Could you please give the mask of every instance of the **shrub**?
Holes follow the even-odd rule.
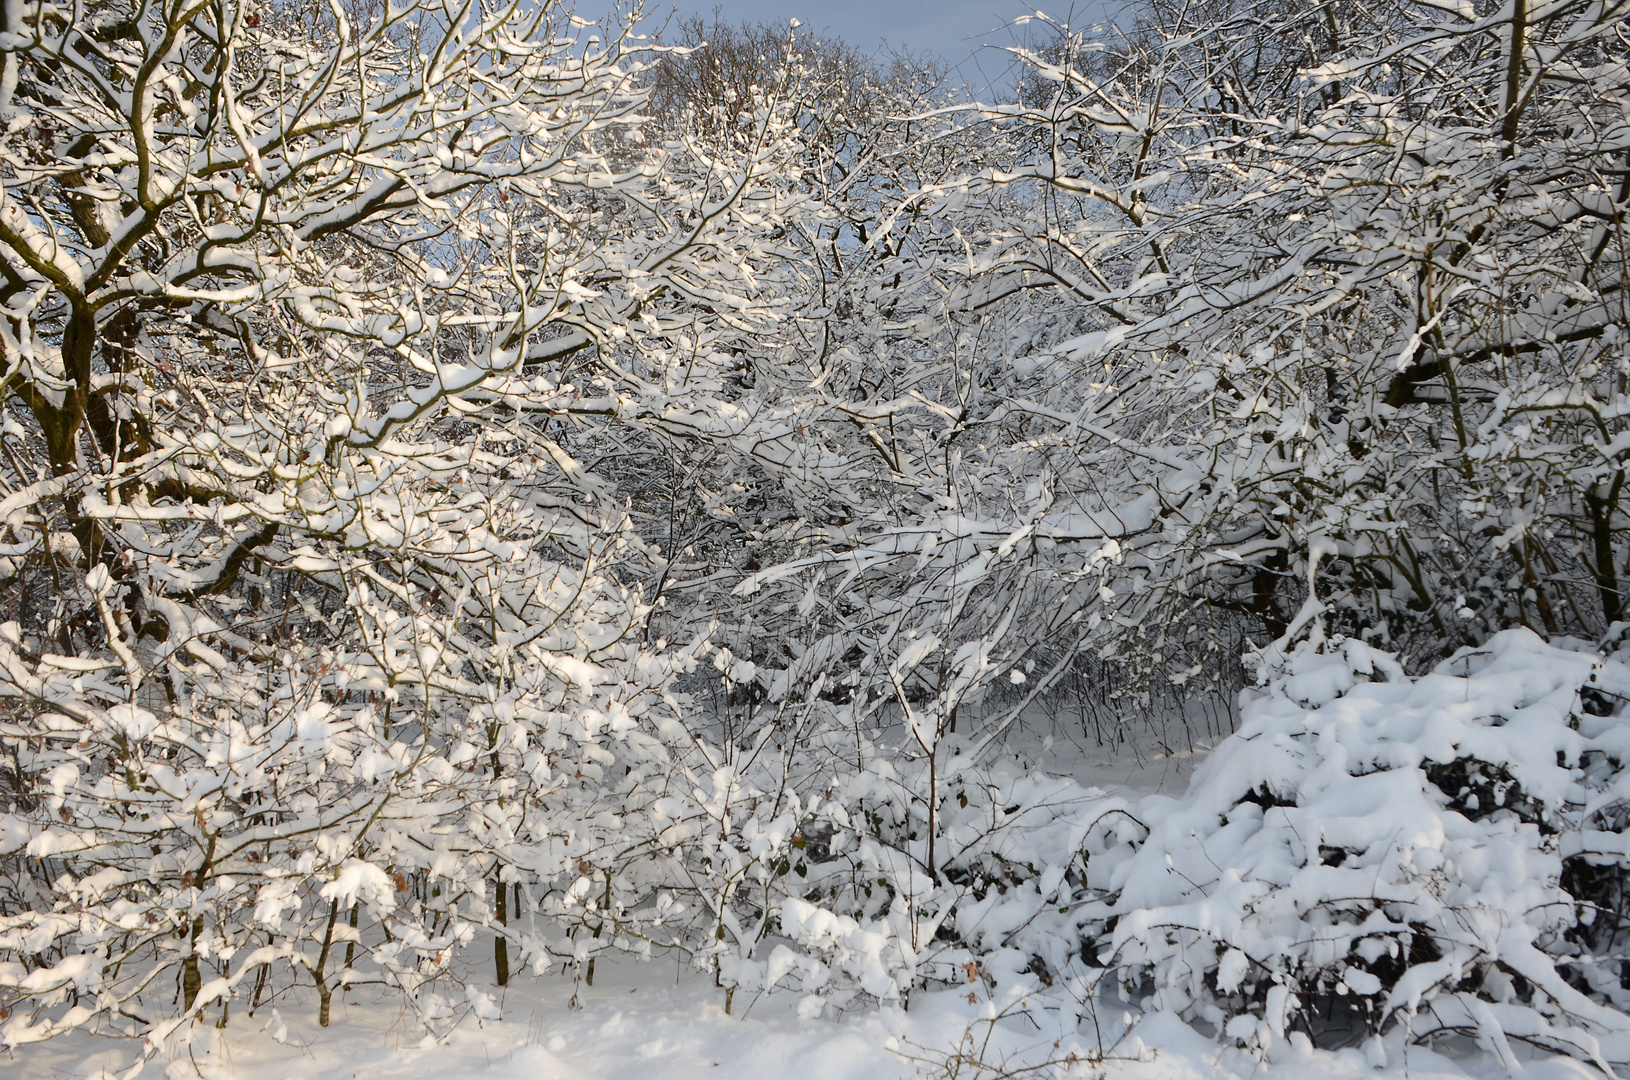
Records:
[[[1596,1060],[1630,1058],[1630,1019],[1621,1013],[1626,979],[1615,953],[1624,936],[1623,871],[1627,863],[1624,759],[1630,729],[1617,713],[1630,684],[1630,667],[1614,657],[1552,647],[1527,630],[1509,630],[1480,648],[1462,650],[1423,678],[1407,678],[1394,659],[1354,640],[1300,648],[1245,706],[1242,725],[1197,772],[1187,793],[1154,816],[1147,840],[1116,876],[1115,923],[1103,954],[1131,982],[1148,982],[1158,1003],[1260,1048],[1296,1027],[1327,1044],[1404,1023],[1417,1033],[1467,1032],[1506,1057],[1513,1038]]]

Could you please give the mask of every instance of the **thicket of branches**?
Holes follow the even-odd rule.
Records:
[[[1630,201],[1630,50],[1618,1],[1150,5],[1131,31],[1095,38],[1049,25],[1012,102],[969,103],[931,65],[868,59],[795,29],[678,22],[653,40],[540,4],[38,0],[6,6],[0,36],[0,449],[0,709],[0,1040],[16,1045],[88,1025],[166,1039],[297,986],[319,999],[358,979],[397,986],[429,1027],[446,1022],[478,940],[499,981],[564,962],[589,980],[599,951],[680,949],[730,988],[800,979],[811,1009],[897,995],[1013,945],[969,930],[958,911],[1017,889],[1072,903],[1117,887],[1086,872],[1086,848],[1039,862],[1018,847],[1012,809],[1049,796],[989,764],[1015,719],[1071,679],[1144,706],[1236,688],[1243,650],[1272,665],[1299,637],[1360,639],[1419,668],[1513,626],[1561,639],[1615,637],[1626,618],[1626,211]],[[1034,913],[1012,977],[1065,979],[1103,927]]]

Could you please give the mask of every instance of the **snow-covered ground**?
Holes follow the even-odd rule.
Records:
[[[736,1015],[725,1015],[722,994],[701,974],[660,961],[601,963],[594,987],[576,987],[567,976],[522,977],[500,997],[501,1019],[481,1019],[473,1009],[439,1042],[418,1035],[395,999],[368,992],[347,995],[326,1032],[315,1026],[315,1002],[289,999],[252,1017],[239,1013],[226,1028],[141,1070],[144,1077],[264,1080],[812,1080],[884,1080],[955,1075],[963,1079],[1000,1077],[999,1067],[1062,1057],[1025,1021],[1000,1026],[987,1045],[982,1002],[970,1005],[960,992],[919,996],[906,1011],[857,1011],[839,1019],[799,1019],[796,995],[782,994],[736,1003]],[[1168,1015],[1142,1017],[1118,1040],[1127,1008],[1114,1000],[1099,1001],[1107,1041],[1104,1061],[1086,1055],[1041,1076],[1103,1077],[1107,1080],[1258,1080],[1307,1077],[1430,1080],[1507,1075],[1491,1057],[1464,1043],[1435,1049],[1407,1045],[1400,1033],[1377,1048],[1316,1053],[1295,1037],[1263,1062],[1205,1037]],[[0,1068],[8,1080],[61,1080],[117,1076],[133,1062],[138,1045],[72,1036],[18,1049]],[[1524,1075],[1537,1080],[1601,1076],[1569,1058],[1538,1057],[1525,1062]],[[971,1037],[984,1046],[984,1069],[965,1058],[954,1074],[944,1062]],[[581,1007],[568,1007],[575,991]]]

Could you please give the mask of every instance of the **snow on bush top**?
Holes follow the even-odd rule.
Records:
[[[1103,956],[1130,977],[1151,979],[1159,1002],[1261,1047],[1296,1025],[1317,1035],[1337,1012],[1361,1031],[1401,1020],[1421,1029],[1467,1030],[1503,1053],[1514,1036],[1596,1059],[1630,1057],[1630,1020],[1610,1005],[1622,1005],[1618,961],[1599,956],[1621,935],[1603,900],[1616,901],[1626,849],[1614,808],[1624,801],[1626,728],[1611,705],[1630,694],[1630,669],[1618,660],[1551,647],[1527,630],[1510,630],[1476,650],[1463,650],[1424,677],[1409,680],[1393,659],[1354,640],[1296,652],[1268,687],[1246,703],[1242,727],[1197,771],[1185,797],[1144,807],[1149,839],[1116,873],[1115,922]]]

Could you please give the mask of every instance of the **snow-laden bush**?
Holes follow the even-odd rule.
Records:
[[[1244,704],[1242,728],[1218,746],[1182,796],[1117,797],[1004,760],[986,764],[952,754],[933,783],[926,764],[865,743],[852,773],[835,779],[825,800],[805,807],[791,872],[766,880],[767,934],[781,934],[724,965],[726,983],[802,989],[808,1011],[866,996],[890,1001],[925,986],[957,984],[1000,1009],[1083,1010],[1104,979],[1261,1052],[1296,1029],[1329,1046],[1400,1026],[1417,1035],[1469,1033],[1505,1057],[1517,1039],[1599,1062],[1630,1060],[1629,970],[1619,957],[1629,936],[1623,901],[1630,858],[1630,727],[1619,714],[1630,693],[1630,666],[1615,655],[1569,650],[1513,629],[1419,677],[1407,676],[1395,657],[1354,640],[1299,647]]]
[[[1084,946],[1100,933],[1108,910],[1103,898],[1114,867],[1147,832],[1123,798],[1007,760],[985,764],[954,754],[933,784],[924,758],[905,759],[887,747],[865,743],[858,769],[835,777],[827,799],[816,804],[794,846],[792,873],[776,877],[769,900],[781,941],[723,965],[724,981],[749,989],[778,986],[803,992],[806,1013],[859,1000],[900,1001],[917,988],[956,984],[1014,1002],[1028,993],[1072,980],[1095,982],[1102,973]],[[934,874],[928,872],[932,826]]]
[[[1416,1033],[1453,1029],[1473,1034],[1504,1055],[1515,1038],[1595,1059],[1630,1060],[1630,1022],[1617,947],[1626,938],[1619,898],[1630,849],[1623,827],[1630,777],[1624,770],[1630,729],[1616,713],[1630,687],[1630,668],[1617,659],[1551,647],[1527,630],[1510,630],[1478,649],[1463,650],[1428,675],[1408,679],[1393,658],[1353,640],[1296,651],[1244,712],[1242,728],[1218,747],[1181,799],[1144,807],[1152,832],[1115,876],[1114,924],[1101,956],[1129,983],[1151,985],[1156,1002],[1260,1047],[1295,1027],[1317,1036],[1406,1024]]]

